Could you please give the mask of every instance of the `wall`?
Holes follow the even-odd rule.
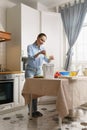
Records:
[[[38,2],[37,7],[38,10],[43,11],[44,10],[45,11],[49,11],[49,9],[45,6]]]
[[[38,2],[37,7],[38,10],[43,11],[48,11],[53,12],[57,12],[56,7],[51,8],[47,8],[47,7]]]

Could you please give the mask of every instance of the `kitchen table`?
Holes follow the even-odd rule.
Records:
[[[26,104],[30,103],[31,97],[34,98],[35,98],[46,95],[49,96],[56,96],[56,109],[58,112],[60,118],[61,116],[61,120],[62,119],[69,114],[69,110],[72,109],[73,109],[87,102],[87,77],[83,76],[79,77],[61,77],[57,79],[53,79],[37,78],[27,78],[25,81],[23,89],[22,94],[25,100],[25,104]]]

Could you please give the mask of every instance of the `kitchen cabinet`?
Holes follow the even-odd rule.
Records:
[[[7,48],[6,53],[7,51],[6,59],[7,59],[6,63],[6,67],[9,69],[14,70],[22,70],[23,68],[22,57],[27,57],[27,46],[28,44],[32,44],[36,39],[37,35],[41,32],[42,32],[46,33],[47,37],[47,40],[45,46],[46,46],[47,54],[48,56],[53,54],[55,58],[54,63],[56,68],[61,68],[63,65],[64,59],[63,59],[64,57],[62,53],[64,52],[63,47],[63,29],[62,25],[61,18],[60,14],[55,12],[46,12],[37,10],[23,4],[20,4],[11,8],[7,9],[7,31],[12,33],[12,37],[8,44],[6,44]]]
[[[18,80],[19,75],[17,74],[15,74],[14,79],[14,87],[13,91],[14,97],[13,107],[17,107],[19,104],[18,100],[19,92],[18,94],[19,84],[19,78]]]
[[[22,4],[15,6],[11,8],[7,9],[7,30],[12,33],[12,37],[10,42],[6,45],[7,51],[7,62],[6,60],[7,65],[6,65],[8,69],[15,70],[22,70],[22,57],[26,57],[27,55],[27,45],[33,43],[35,40],[37,36],[40,31],[40,12],[30,7],[23,4]]]
[[[23,106],[24,106],[25,102],[23,96],[22,95],[22,91],[25,80],[25,76],[24,73],[21,73],[19,76],[19,83],[18,96],[18,100],[20,105]]]
[[[20,73],[22,74],[17,74],[15,75],[14,84],[14,107],[20,106],[24,106],[25,102],[24,103],[24,99],[22,95],[22,91],[25,79],[24,77],[24,73]]]
[[[63,60],[64,62],[63,57],[63,27],[60,13],[52,12],[46,12],[42,11],[41,14],[41,31],[45,33],[46,33],[47,37],[47,40],[45,45],[47,52],[47,56],[52,55],[54,55],[54,59],[56,60],[52,61],[54,64],[54,66],[56,70],[60,69],[63,65]]]
[[[14,96],[14,100],[12,104],[12,108],[19,107],[20,106],[24,106],[24,99],[22,95],[22,91],[24,83],[24,73],[19,73],[21,74],[14,74],[14,91],[13,89]],[[7,105],[9,105],[8,103]]]
[[[62,25],[61,18],[60,14],[55,12],[46,12],[37,10],[23,4],[21,4],[16,6],[15,6],[11,8],[7,9],[7,31],[11,32],[12,33],[12,37],[10,42],[6,45],[7,47],[7,58],[6,64],[7,62],[7,68],[13,70],[22,70],[23,66],[22,59],[22,57],[27,57],[27,46],[28,44],[32,44],[35,41],[38,34],[38,33],[42,32],[46,33],[47,37],[47,40],[45,46],[46,46],[47,54],[48,56],[53,54],[55,58],[54,63],[56,68],[61,68],[61,66],[63,66],[64,59],[62,58],[64,57],[62,53],[63,51],[64,53],[63,46],[63,29]]]

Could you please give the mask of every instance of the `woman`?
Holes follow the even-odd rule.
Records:
[[[49,58],[46,57],[46,51],[43,44],[44,44],[47,38],[46,34],[42,33],[41,33],[37,36],[37,40],[33,43],[34,44],[28,45],[27,50],[28,58],[25,71],[25,78],[32,78],[36,76],[40,76],[42,72],[42,66],[44,61],[48,63],[55,58],[52,57],[54,56],[49,56]],[[37,112],[37,99],[33,99],[32,102],[32,115],[33,117],[37,117],[42,116],[42,112],[41,114],[38,110]],[[28,106],[29,108],[29,105]]]

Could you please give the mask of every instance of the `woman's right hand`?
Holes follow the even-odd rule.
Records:
[[[39,52],[34,56],[35,59],[38,55],[42,54],[46,56],[46,52],[47,51],[43,50]]]
[[[44,50],[43,50],[39,53],[45,55],[46,55],[46,51]]]

